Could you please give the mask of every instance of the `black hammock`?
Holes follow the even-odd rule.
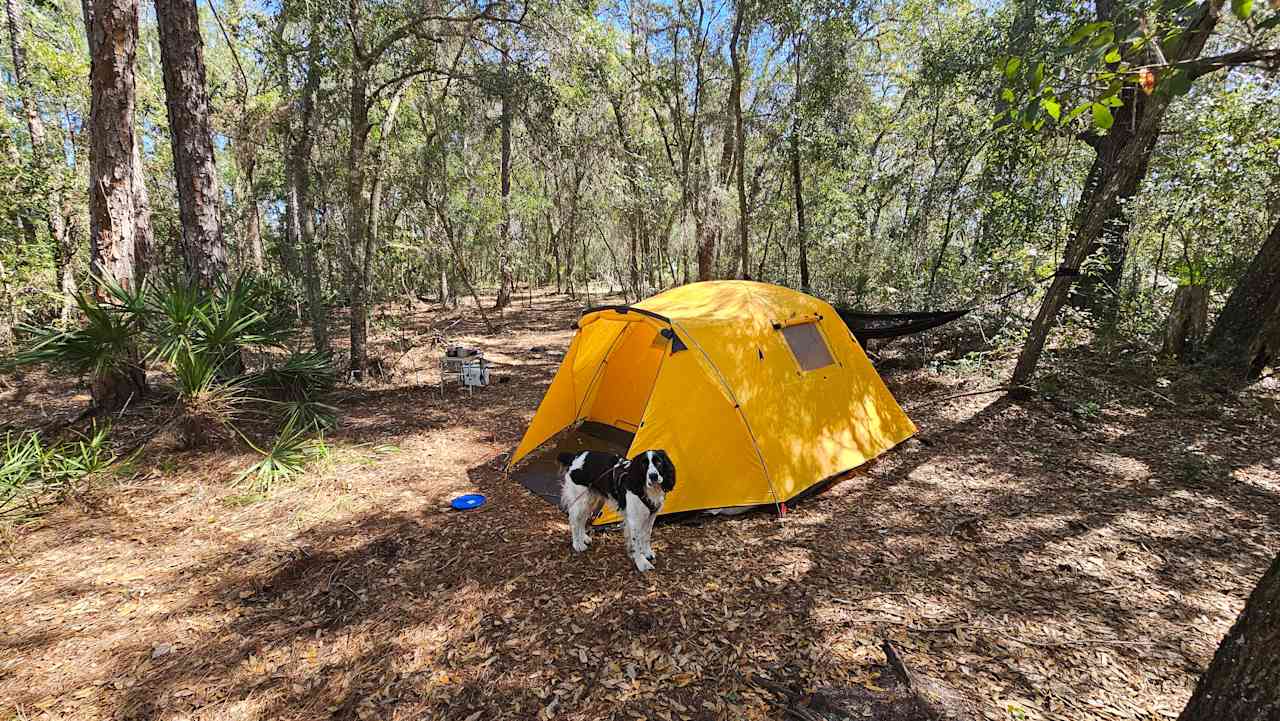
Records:
[[[958,319],[973,311],[974,307],[957,310],[932,312],[882,313],[857,312],[844,307],[834,306],[838,314],[844,321],[860,344],[865,345],[866,340],[894,338],[914,334],[935,328]]]
[[[896,338],[926,331],[954,321],[976,310],[989,305],[1001,303],[1017,295],[1030,291],[1041,283],[1059,277],[1071,277],[1079,275],[1079,271],[1061,266],[1053,273],[1032,283],[985,302],[954,310],[889,313],[874,313],[862,312],[838,305],[832,305],[861,345],[865,345],[866,340]]]

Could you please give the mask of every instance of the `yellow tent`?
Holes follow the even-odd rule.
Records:
[[[749,281],[711,281],[677,287],[631,306],[607,306],[586,311],[558,370],[512,459],[513,476],[551,501],[558,491],[554,468],[555,453],[535,453],[560,432],[572,428],[589,430],[551,450],[594,448],[632,455],[651,449],[666,449],[677,470],[677,485],[662,507],[665,513],[785,502],[821,481],[862,464],[911,436],[915,430],[841,319],[827,302],[784,287]],[[606,515],[598,523],[617,520]]]

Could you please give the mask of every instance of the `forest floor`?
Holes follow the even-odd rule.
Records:
[[[949,356],[886,353],[881,370],[921,434],[779,519],[769,512],[660,525],[654,533],[658,570],[642,577],[623,557],[619,532],[604,531],[586,556],[572,556],[563,514],[504,477],[502,468],[555,369],[579,306],[565,297],[537,296],[506,313],[497,335],[486,335],[474,315],[425,307],[388,312],[375,325],[389,374],[375,383],[340,390],[341,427],[331,435],[329,461],[303,478],[257,495],[232,483],[254,456],[238,450],[177,451],[158,434],[109,481],[31,524],[10,529],[0,545],[0,719],[781,719],[813,689],[886,686],[880,642],[892,638],[912,669],[949,683],[982,719],[1174,719],[1280,541],[1280,416],[1274,386],[1229,394],[1183,371],[1102,362],[1085,350],[1059,351],[1040,395],[1022,401],[997,393],[951,397],[999,385],[1002,360],[975,370]],[[0,391],[0,425],[28,425],[74,414],[85,402],[83,388],[34,373]],[[431,337],[483,346],[505,381],[470,394],[436,388]],[[141,405],[116,424],[121,438],[163,418],[160,409]],[[452,512],[446,502],[464,491],[489,496],[478,511]]]

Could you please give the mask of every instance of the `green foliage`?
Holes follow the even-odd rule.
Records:
[[[258,310],[262,293],[258,285],[242,278],[219,292],[207,293],[180,281],[153,286],[147,292],[131,293],[113,285],[105,285],[107,300],[98,301],[84,295],[76,299],[83,318],[78,326],[65,330],[53,327],[23,329],[29,344],[6,363],[10,365],[51,364],[94,376],[139,372],[148,364],[171,372],[176,390],[173,427],[186,447],[244,435],[241,428],[254,408],[277,411],[284,419],[283,441],[261,470],[267,480],[287,477],[298,448],[308,448],[301,439],[336,425],[336,409],[322,401],[337,381],[331,356],[323,353],[292,353],[280,363],[246,375],[239,372],[242,352],[250,348],[281,345],[289,330]],[[15,465],[31,451],[30,443],[14,445]]]
[[[178,391],[177,406],[177,424],[182,442],[188,447],[229,437],[240,420],[245,408],[256,400],[243,379],[237,378],[225,380],[220,377],[224,363],[214,355],[184,346],[171,365]]]
[[[198,321],[189,342],[195,347],[225,362],[238,355],[240,351],[249,346],[273,346],[281,344],[286,336],[288,328],[273,325],[266,314],[258,309],[261,305],[261,288],[247,277],[241,277],[220,293],[215,293],[194,310]]]
[[[59,366],[80,374],[99,376],[127,373],[138,365],[138,337],[144,325],[144,306],[142,294],[130,292],[114,284],[104,283],[106,299],[97,301],[86,295],[77,296],[76,303],[83,319],[78,327],[65,330],[56,326],[20,325],[17,330],[26,347],[5,362],[9,366],[44,364]]]
[[[316,432],[322,432],[336,428],[338,409],[334,406],[317,401],[305,399],[286,401],[281,403],[286,421],[299,428]]]
[[[291,399],[306,399],[319,397],[333,389],[337,379],[331,354],[319,352],[303,352],[290,354],[283,362],[272,366],[249,378],[252,383],[280,397]]]
[[[1073,406],[1072,413],[1079,418],[1090,421],[1097,420],[1101,415],[1102,408],[1096,401],[1082,401],[1077,403]]]
[[[0,442],[0,517],[36,514],[48,502],[61,499],[83,487],[88,480],[101,473],[116,460],[106,445],[108,430],[105,426],[94,430],[92,435],[75,441],[51,445],[46,444],[38,433],[6,434]]]
[[[323,439],[310,435],[311,429],[303,427],[291,416],[283,425],[270,449],[265,451],[255,448],[263,457],[239,475],[237,484],[248,484],[254,490],[265,491],[302,473],[309,463],[327,458],[330,452]]]
[[[194,342],[198,338],[201,325],[202,310],[207,307],[208,301],[206,294],[195,284],[171,281],[156,288],[147,296],[148,328],[152,348],[149,355],[152,359],[165,363],[175,363],[182,354],[191,350]]]
[[[309,429],[333,423],[324,398],[334,382],[331,359],[297,356],[267,362],[292,344],[285,332],[303,312],[307,282],[315,282],[320,306],[346,319],[351,300],[365,296],[379,327],[408,335],[414,323],[376,310],[436,297],[442,275],[456,296],[470,283],[486,296],[506,270],[522,284],[558,285],[580,303],[623,288],[632,298],[698,278],[700,245],[712,278],[740,274],[735,161],[743,159],[749,274],[760,280],[799,286],[798,196],[806,204],[806,259],[813,293],[876,311],[955,307],[1005,292],[1057,267],[1095,154],[1088,144],[1133,127],[1133,103],[1170,102],[1147,177],[1127,207],[1129,252],[1120,289],[1126,331],[1142,338],[1163,312],[1175,285],[1195,274],[1219,296],[1233,283],[1275,217],[1280,150],[1259,140],[1280,126],[1275,92],[1252,67],[1209,73],[1160,61],[1181,43],[1203,0],[1142,0],[1110,4],[1114,17],[1099,19],[1097,5],[1053,0],[986,3],[756,2],[748,13],[742,148],[735,142],[726,41],[733,13],[691,3],[530,5],[520,23],[427,23],[400,37],[379,57],[358,64],[350,27],[370,50],[420,8],[404,0],[374,0],[354,6],[220,4],[219,31],[206,35],[206,58],[221,185],[220,201],[235,283],[206,294],[186,283],[160,68],[155,53],[139,53],[137,108],[156,241],[148,251],[149,277],[179,279],[149,286],[141,312],[115,299],[81,299],[73,329],[59,326],[58,254],[45,226],[50,189],[61,189],[79,246],[69,262],[84,287],[88,129],[87,56],[77,4],[33,4],[30,44],[37,93],[57,160],[37,171],[12,84],[0,112],[0,147],[0,185],[0,344],[16,324],[25,362],[56,362],[82,373],[161,371],[174,374],[183,403],[225,387],[250,396],[235,416],[282,415]],[[1275,2],[1232,0],[1203,54],[1275,47],[1280,11]],[[375,177],[383,189],[379,207],[356,212],[347,201],[353,126],[347,90],[356,71],[366,72],[371,98],[362,197],[369,201]],[[303,136],[316,139],[308,157],[310,251],[287,233],[285,148]],[[319,81],[311,127],[301,127],[302,85],[311,46],[317,47]],[[500,113],[505,99],[512,123],[509,196],[502,196]],[[353,222],[380,224],[367,249],[350,245]],[[388,124],[389,97],[407,79],[398,118]],[[1034,317],[1033,299],[1012,301],[1009,318]],[[155,47],[154,19],[142,18],[140,47]],[[265,262],[259,269],[248,230],[256,219]],[[24,219],[37,230],[34,243],[21,236]],[[793,151],[801,182],[792,185]]]

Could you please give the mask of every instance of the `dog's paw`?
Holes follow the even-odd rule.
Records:
[[[649,560],[642,556],[637,555],[633,560],[634,560],[636,567],[639,572],[644,573],[652,570],[656,567]]]
[[[590,540],[583,538],[585,539],[574,539],[572,542],[572,547],[575,552],[581,553],[586,551]]]

